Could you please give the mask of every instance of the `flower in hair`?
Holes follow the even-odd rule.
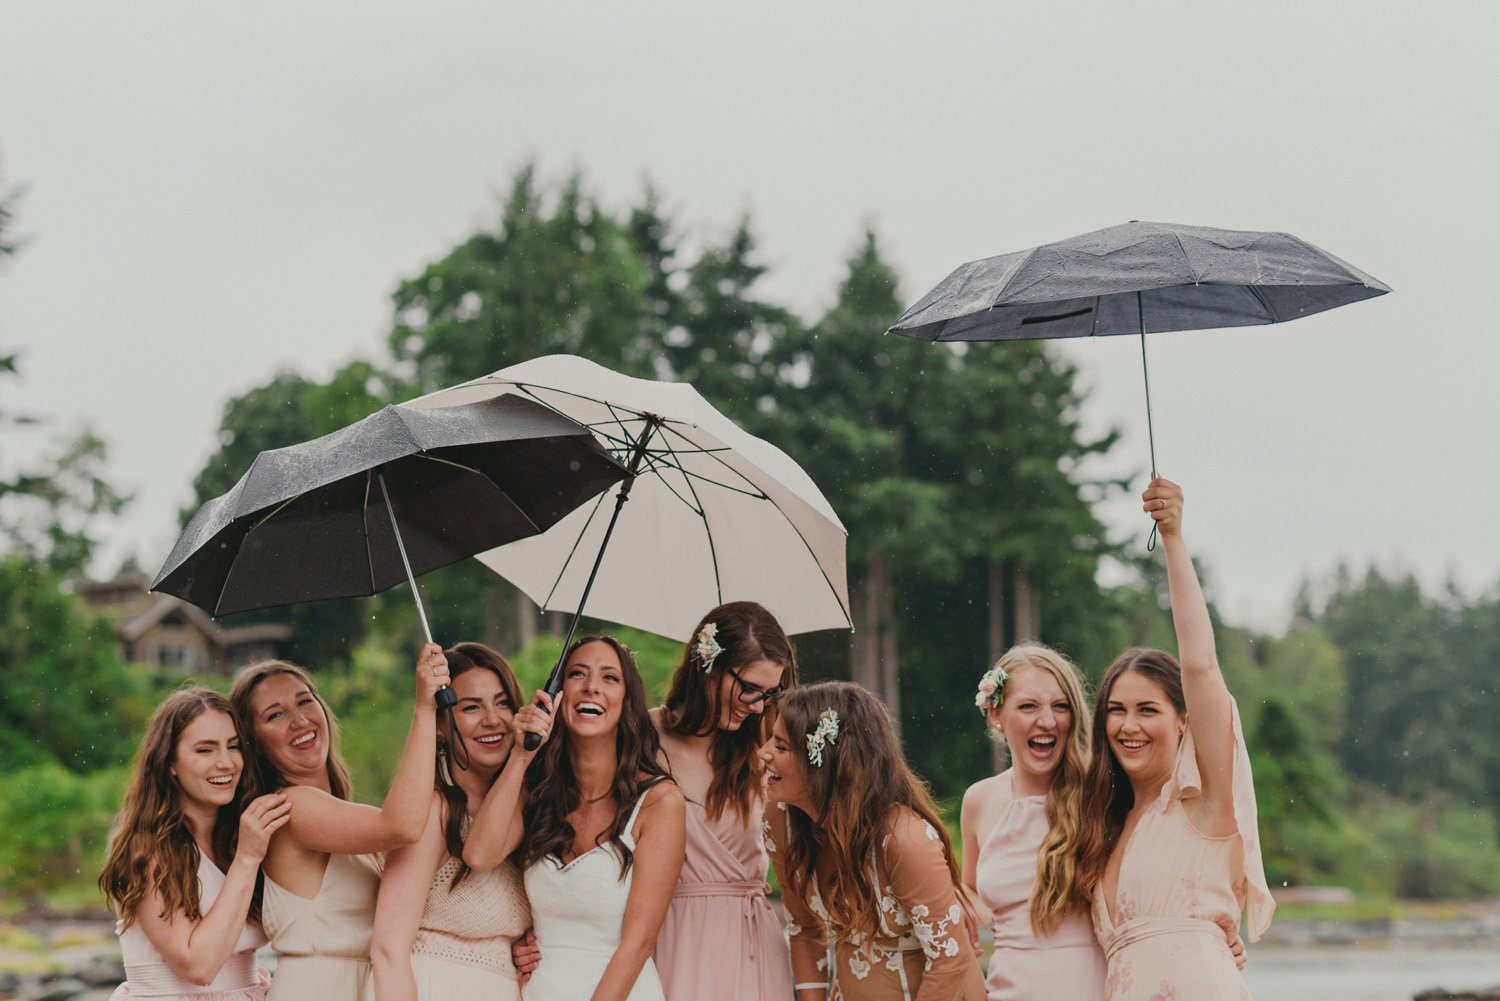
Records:
[[[840,720],[836,711],[830,708],[820,714],[818,725],[815,731],[806,736],[808,761],[814,766],[821,767],[823,763],[823,752],[827,746],[835,744],[839,736]]]
[[[717,625],[713,622],[706,622],[695,638],[694,655],[702,662],[704,673],[709,672],[715,659],[723,652],[723,648],[716,640]]]
[[[1003,687],[1009,677],[1008,673],[997,664],[983,675],[980,681],[975,699],[975,705],[985,714],[992,706],[997,708],[1003,704]]]

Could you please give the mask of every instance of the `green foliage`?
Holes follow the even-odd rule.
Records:
[[[118,767],[80,775],[54,762],[47,762],[0,773],[0,889],[7,893],[32,895],[83,881],[93,881],[106,848],[109,824],[119,805],[128,776],[128,768]]]

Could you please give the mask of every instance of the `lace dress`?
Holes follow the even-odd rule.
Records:
[[[123,921],[116,924],[127,978],[111,996],[111,1001],[138,998],[151,998],[160,1001],[187,999],[194,1001],[263,1001],[267,992],[259,983],[256,951],[268,941],[258,925],[246,922],[236,943],[236,948],[210,985],[198,986],[182,978],[169,966],[137,922],[122,930]],[[200,852],[198,867],[200,912],[206,914],[222,890],[226,876],[212,861]]]
[[[531,925],[531,915],[520,874],[509,860],[489,872],[469,872],[457,886],[449,889],[462,861],[451,857],[436,871],[411,950],[411,963],[420,1001],[448,1001],[455,998],[478,997],[493,1001],[518,1001],[520,994],[510,944]]]
[[[992,928],[995,946],[986,983],[989,1001],[1099,1001],[1104,995],[1105,961],[1087,914],[1072,913],[1049,935],[1037,935],[1031,923],[1031,897],[1041,846],[1050,830],[1046,795],[1010,798],[1001,808],[999,818],[978,849],[975,874],[979,899],[993,914]],[[1002,776],[1003,788],[1009,796],[1010,781]]]
[[[805,899],[792,892],[781,846],[788,844],[787,808],[781,804],[766,811],[765,841],[778,876],[789,921],[788,930],[794,978],[798,986],[830,986],[828,1001],[953,1001],[981,1001],[986,997],[982,977],[963,923],[963,912],[953,888],[941,840],[934,828],[910,809],[893,809],[891,827],[869,864],[872,881],[879,894],[878,934],[868,941],[828,939],[829,918],[815,874]]]
[[[748,817],[726,808],[715,821],[699,803],[686,804],[686,859],[652,955],[668,1001],[756,1001],[791,997],[792,979],[786,942],[781,925],[766,899],[767,854],[761,837],[764,805],[757,800]]]
[[[525,1001],[587,1001],[622,941],[624,915],[632,883],[633,867],[622,879],[620,871],[620,855],[612,841],[594,847],[565,864],[553,856],[529,865],[524,874],[525,891],[532,904],[533,925],[542,960],[524,989]],[[665,1001],[654,963],[648,957],[628,996],[629,1001]],[[633,809],[620,839],[634,852],[636,846],[632,833],[638,813],[647,793],[643,792]]]
[[[370,949],[381,871],[375,856],[330,855],[319,891],[313,899],[303,898],[279,886],[268,876],[264,879],[263,924],[272,945],[280,954],[267,1001],[370,1001],[373,997]]]
[[[1232,707],[1234,754],[1231,791],[1237,832],[1217,838],[1199,833],[1186,814],[1181,803],[1202,794],[1191,724],[1182,740],[1172,778],[1163,787],[1159,799],[1144,812],[1122,853],[1112,919],[1101,886],[1095,895],[1092,912],[1094,927],[1107,959],[1107,1001],[1147,1001],[1205,998],[1248,1001],[1250,997],[1228,948],[1238,930],[1241,910],[1247,908],[1247,937],[1255,942],[1269,925],[1274,906],[1263,874],[1251,773],[1237,706]]]

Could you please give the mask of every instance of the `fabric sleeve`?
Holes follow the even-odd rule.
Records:
[[[787,931],[794,982],[800,987],[816,984],[825,985],[831,980],[828,966],[827,933],[823,921],[812,911],[805,898],[792,889],[785,857],[785,848],[789,841],[788,808],[783,804],[768,802],[762,824],[765,844],[778,882],[787,916]],[[809,882],[816,877],[809,873]]]
[[[980,983],[978,966],[965,929],[963,910],[954,889],[941,840],[936,830],[924,819],[909,809],[898,808],[890,833],[883,845],[881,856],[887,884],[885,890],[912,919],[912,932],[923,949],[925,971],[915,1001],[941,1001],[970,996],[970,988]]]
[[[1237,705],[1231,695],[1231,707],[1234,744],[1234,758],[1231,782],[1235,822],[1243,847],[1242,867],[1245,878],[1235,893],[1244,900],[1246,911],[1246,928],[1250,942],[1258,941],[1270,924],[1275,907],[1264,872],[1251,765]],[[1201,777],[1196,758],[1196,750],[1190,721],[1180,748],[1175,772],[1169,786],[1171,797],[1175,799],[1193,798],[1201,793]]]

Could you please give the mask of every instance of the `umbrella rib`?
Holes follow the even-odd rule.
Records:
[[[301,497],[300,493],[282,502],[248,529],[241,541],[241,547],[251,534],[268,520],[273,517],[290,504]],[[227,591],[238,561],[232,561],[222,584],[214,605],[214,616],[218,615],[218,609],[222,607],[224,595]]]
[[[493,484],[501,493],[509,498],[509,494],[498,485],[494,484],[494,480],[480,470],[425,452],[418,452],[409,457],[423,459],[451,466],[473,474],[480,477]],[[535,533],[539,534],[541,530],[530,515],[511,499],[511,505],[525,519]]]
[[[1274,309],[1261,292],[1258,286],[1248,284],[1242,287],[1246,287],[1265,310],[1269,318],[1268,322],[1273,323],[1279,322],[1279,318]]]
[[[366,481],[363,501],[361,507],[361,515],[371,590],[372,595],[376,593],[375,578],[368,513],[371,483],[371,470],[366,470]]]
[[[610,492],[606,490],[598,495],[594,500],[594,506],[576,537],[567,557],[563,562],[543,604],[544,608],[550,604],[568,568],[602,503],[605,496]]]
[[[691,480],[686,480],[687,486],[698,506],[695,510],[703,524],[705,538],[708,544],[715,579],[716,595],[716,605],[723,604],[723,597],[722,582],[712,532],[709,528],[707,521],[706,512]]]
[[[697,506],[682,495],[661,473],[654,463],[648,462],[648,468],[644,471],[652,474],[690,510],[701,517],[704,515],[701,505]],[[683,472],[679,467],[668,464],[668,468],[673,468]],[[691,483],[689,487],[691,492]],[[694,495],[696,500],[696,492]]]

